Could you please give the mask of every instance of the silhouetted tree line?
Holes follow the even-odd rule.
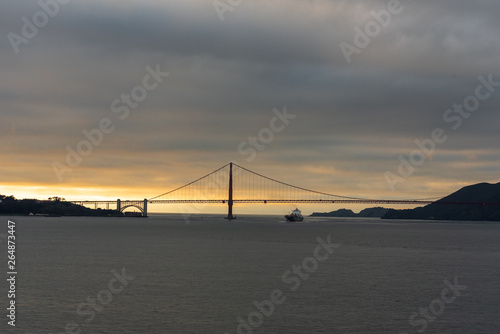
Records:
[[[123,214],[114,210],[92,209],[64,201],[64,199],[59,197],[52,197],[47,201],[41,201],[34,199],[26,199],[18,200],[13,196],[0,195],[0,214],[31,215],[50,215],[73,216],[121,216]]]

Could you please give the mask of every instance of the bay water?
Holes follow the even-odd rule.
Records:
[[[317,218],[307,217],[303,223],[287,224],[281,216],[241,216],[230,222],[219,215],[194,215],[190,216],[153,214],[150,218],[30,217],[1,217],[2,274],[7,278],[7,219],[16,222],[16,327],[8,325],[8,283],[4,278],[0,286],[0,301],[3,312],[0,333],[58,334],[63,333],[221,333],[341,333],[346,334],[377,333],[438,333],[443,334],[500,333],[500,224],[487,222],[388,221],[377,219]]]

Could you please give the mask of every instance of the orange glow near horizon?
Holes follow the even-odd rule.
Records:
[[[141,192],[137,190],[133,190],[122,188],[95,188],[91,187],[87,188],[77,187],[67,187],[69,186],[60,187],[49,185],[35,185],[31,186],[25,185],[4,185],[0,187],[0,194],[9,196],[12,195],[19,199],[30,199],[34,198],[39,199],[46,199],[50,197],[56,196],[64,198],[69,201],[84,200],[115,200],[119,198],[126,199],[140,199],[145,197],[139,195]]]
[[[140,172],[130,167],[118,168],[88,169],[83,166],[68,176],[68,180],[64,183],[22,182],[4,182],[0,187],[0,194],[8,196],[12,195],[19,199],[31,198],[42,199],[57,196],[69,201],[88,200],[116,201],[118,198],[122,200],[138,200],[149,199],[184,185],[219,167],[213,161],[210,165],[198,164],[194,166],[179,163],[158,171],[152,166]],[[259,164],[248,168],[263,175],[299,186],[322,192],[344,196],[375,199],[416,199],[445,196],[472,182],[464,181],[458,183],[453,180],[427,179],[415,176],[400,184],[397,191],[393,192],[388,188],[383,175],[373,175],[353,170],[347,171],[340,171],[334,168],[302,164],[289,169],[274,165]],[[327,212],[345,208],[358,212],[364,208],[384,205],[362,204],[238,204],[234,206],[235,214],[284,214],[298,206],[306,215],[315,212]],[[220,204],[156,204],[149,207],[150,212],[162,213],[166,212],[179,213],[218,213],[225,214],[228,205]],[[395,210],[416,207],[411,205],[394,205]],[[249,195],[244,189],[235,189],[235,194]],[[235,185],[242,186],[246,184],[244,180],[239,181],[235,180]]]
[[[114,201],[119,198],[122,200],[140,200],[154,196],[145,196],[142,194],[151,193],[151,190],[141,189],[114,188],[110,187],[106,188],[96,188],[57,187],[46,185],[39,185],[35,186],[23,185],[19,186],[15,185],[7,186],[0,186],[0,194],[8,196],[12,195],[19,199],[30,199],[34,198],[43,200],[55,196],[61,197],[68,201],[86,200],[107,201]],[[236,203],[233,207],[235,214],[285,214],[297,207],[302,210],[304,215],[308,215],[314,212],[327,212],[345,208],[353,211],[358,212],[367,207],[373,207],[378,205],[360,204],[308,204],[300,203],[296,204],[292,203],[276,204],[256,204]],[[149,213],[214,214],[219,214],[224,215],[227,211],[227,204],[161,204],[149,205]],[[409,205],[398,205],[394,208],[401,209],[416,207]]]

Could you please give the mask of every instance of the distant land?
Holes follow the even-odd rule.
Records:
[[[485,183],[481,183],[473,185],[467,186],[437,201],[424,207],[419,207],[414,209],[400,210],[391,209],[381,218],[386,219],[408,219],[431,220],[456,220],[479,221],[500,221],[500,205],[487,205],[487,203],[500,203],[500,183],[495,184]],[[466,204],[468,203],[481,203],[479,204]]]
[[[335,211],[327,212],[319,213],[321,212],[315,212],[309,216],[314,217],[362,217],[381,218],[391,209],[387,209],[382,207],[374,207],[372,208],[367,208],[358,213],[354,213],[352,210],[346,209],[340,209]]]
[[[500,188],[500,183],[495,184],[487,183],[481,183],[473,185],[467,186],[433,203],[426,206],[413,209],[398,210],[379,207],[369,208],[363,210],[357,214],[348,209],[341,209],[329,212],[315,212],[309,216],[316,217],[370,217],[386,219],[423,220],[451,220],[474,221],[500,221]],[[489,204],[498,204],[496,205],[487,205]]]
[[[49,200],[43,201],[32,199],[25,199],[19,200],[11,196],[0,195],[0,215],[30,215],[53,216],[122,216],[122,213],[114,210],[92,209],[64,201],[64,199],[57,197],[50,198]]]

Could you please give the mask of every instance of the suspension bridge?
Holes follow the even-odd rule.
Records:
[[[373,199],[343,196],[312,190],[276,180],[245,168],[235,163],[229,163],[191,182],[162,194],[148,199],[138,200],[92,201],[87,200],[79,201],[72,201],[72,203],[81,205],[99,207],[104,205],[108,209],[115,207],[117,211],[123,212],[129,208],[137,208],[143,216],[147,217],[149,204],[224,204],[228,207],[227,219],[234,219],[233,210],[233,205],[240,203],[273,204],[280,203],[311,203],[328,204],[343,203],[366,204],[400,204],[423,205],[435,203],[438,198],[426,199],[393,200],[381,199]],[[481,203],[446,203],[450,204],[483,204]]]

